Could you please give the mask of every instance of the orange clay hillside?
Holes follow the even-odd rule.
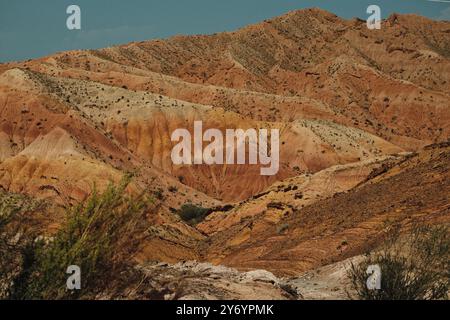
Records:
[[[382,22],[382,30],[368,30],[365,22],[357,19],[345,20],[319,9],[308,9],[289,13],[236,31],[210,35],[178,36],[167,39],[138,42],[103,49],[64,52],[33,60],[0,64],[0,188],[3,192],[23,195],[49,202],[58,208],[71,206],[86,198],[96,188],[103,191],[109,182],[118,182],[126,173],[134,173],[134,178],[127,190],[130,194],[147,193],[155,200],[154,210],[148,218],[152,226],[134,257],[137,262],[194,260],[235,267],[242,270],[265,269],[279,275],[294,275],[355,256],[377,246],[391,223],[407,226],[417,220],[434,224],[449,222],[450,168],[450,147],[446,142],[450,136],[450,22],[439,22],[413,15],[392,15]],[[280,168],[275,176],[261,176],[257,165],[173,165],[171,133],[178,128],[192,129],[196,120],[202,120],[204,128],[275,128],[280,130]],[[198,224],[186,223],[177,214],[186,203],[208,209],[208,216]],[[47,231],[58,227],[59,216],[50,214]]]

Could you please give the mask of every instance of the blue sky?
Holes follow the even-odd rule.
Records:
[[[204,34],[231,30],[297,9],[312,7],[319,7],[345,18],[358,17],[367,18],[366,9],[371,3],[381,6],[383,18],[394,12],[405,13],[414,13],[441,20],[450,20],[450,2],[419,0],[327,0],[305,1],[293,0],[86,0],[0,0],[0,62],[29,59],[50,54],[54,52],[75,49],[98,48],[135,41],[166,37],[178,34]],[[67,30],[66,25],[66,7],[71,4],[79,5],[81,9],[82,30]]]

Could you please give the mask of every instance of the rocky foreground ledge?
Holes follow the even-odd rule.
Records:
[[[225,299],[229,300],[244,299],[269,300],[290,300],[302,298],[300,294],[286,280],[278,278],[270,272],[263,270],[255,270],[247,272],[240,272],[235,269],[222,266],[215,266],[209,263],[202,263],[194,261],[187,261],[174,264],[159,263],[140,265],[128,274],[123,276],[130,280],[126,288],[120,288],[115,284],[110,284],[114,290],[96,298],[103,299],[152,299],[175,300],[220,300]]]
[[[114,284],[110,287],[116,292],[109,292],[97,298],[104,299],[150,299],[173,300],[284,300],[311,299],[347,299],[348,282],[346,278],[346,269],[351,264],[348,260],[310,271],[294,278],[280,278],[265,270],[254,270],[246,272],[241,272],[233,268],[194,261],[179,262],[175,264],[161,263],[150,263],[137,266],[130,275],[123,275],[129,279],[127,287],[123,288]]]

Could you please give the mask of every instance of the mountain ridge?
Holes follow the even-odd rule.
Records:
[[[130,173],[134,178],[127,191],[131,194],[147,193],[155,202],[147,218],[149,225],[145,239],[130,257],[143,265],[150,261],[174,263],[190,260],[226,265],[243,271],[265,269],[282,276],[292,276],[359,255],[378,246],[386,233],[387,224],[399,224],[405,231],[415,221],[433,224],[448,223],[449,162],[450,114],[450,22],[439,22],[411,15],[393,14],[382,22],[382,30],[367,30],[364,20],[346,20],[319,8],[296,11],[233,31],[209,35],[177,36],[162,40],[141,41],[102,49],[68,51],[33,60],[0,64],[0,188],[2,192],[23,194],[50,202],[59,207],[70,207],[86,199],[95,187],[101,191]],[[171,134],[177,127],[192,131],[194,121],[203,121],[203,127],[221,129],[275,128],[280,130],[280,170],[276,176],[262,177],[257,165],[173,165],[170,155],[173,145]],[[180,214],[186,204],[207,210],[207,218],[195,225],[182,220]],[[149,268],[163,270],[165,265]]]

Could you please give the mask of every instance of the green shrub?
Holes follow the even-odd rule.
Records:
[[[277,234],[279,234],[279,235],[283,233],[289,228],[289,224],[285,223],[282,224],[277,226]]]
[[[420,227],[416,226],[408,236],[402,237],[396,234],[388,239],[381,249],[367,255],[358,265],[352,264],[348,273],[352,287],[357,294],[349,297],[367,300],[420,300],[447,299],[449,290],[450,250],[449,227]],[[366,283],[368,276],[366,270],[371,265],[378,265],[381,270],[381,288],[377,290],[369,290]]]
[[[212,211],[209,209],[194,205],[194,204],[189,203],[181,206],[180,210],[178,211],[178,215],[180,216],[182,220],[192,225],[194,225],[204,220],[204,218]]]
[[[142,235],[145,227],[145,220],[144,216],[150,203],[143,195],[134,198],[126,196],[125,189],[131,179],[127,175],[117,187],[110,185],[101,195],[95,190],[87,200],[72,208],[67,210],[67,220],[53,238],[30,241],[21,248],[22,258],[21,272],[16,276],[9,294],[9,298],[16,299],[54,299],[79,298],[83,296],[94,295],[108,285],[110,279],[123,270],[129,258],[128,254],[138,245],[137,236]],[[78,265],[81,270],[81,276],[82,290],[67,291],[66,286],[67,275],[66,270],[69,265]]]
[[[0,281],[0,299],[8,297],[12,279],[18,275],[22,261],[22,252],[25,248],[27,241],[32,237],[33,231],[26,227],[21,222],[26,220],[36,210],[44,208],[44,202],[34,200],[23,195],[4,192],[0,190]]]

